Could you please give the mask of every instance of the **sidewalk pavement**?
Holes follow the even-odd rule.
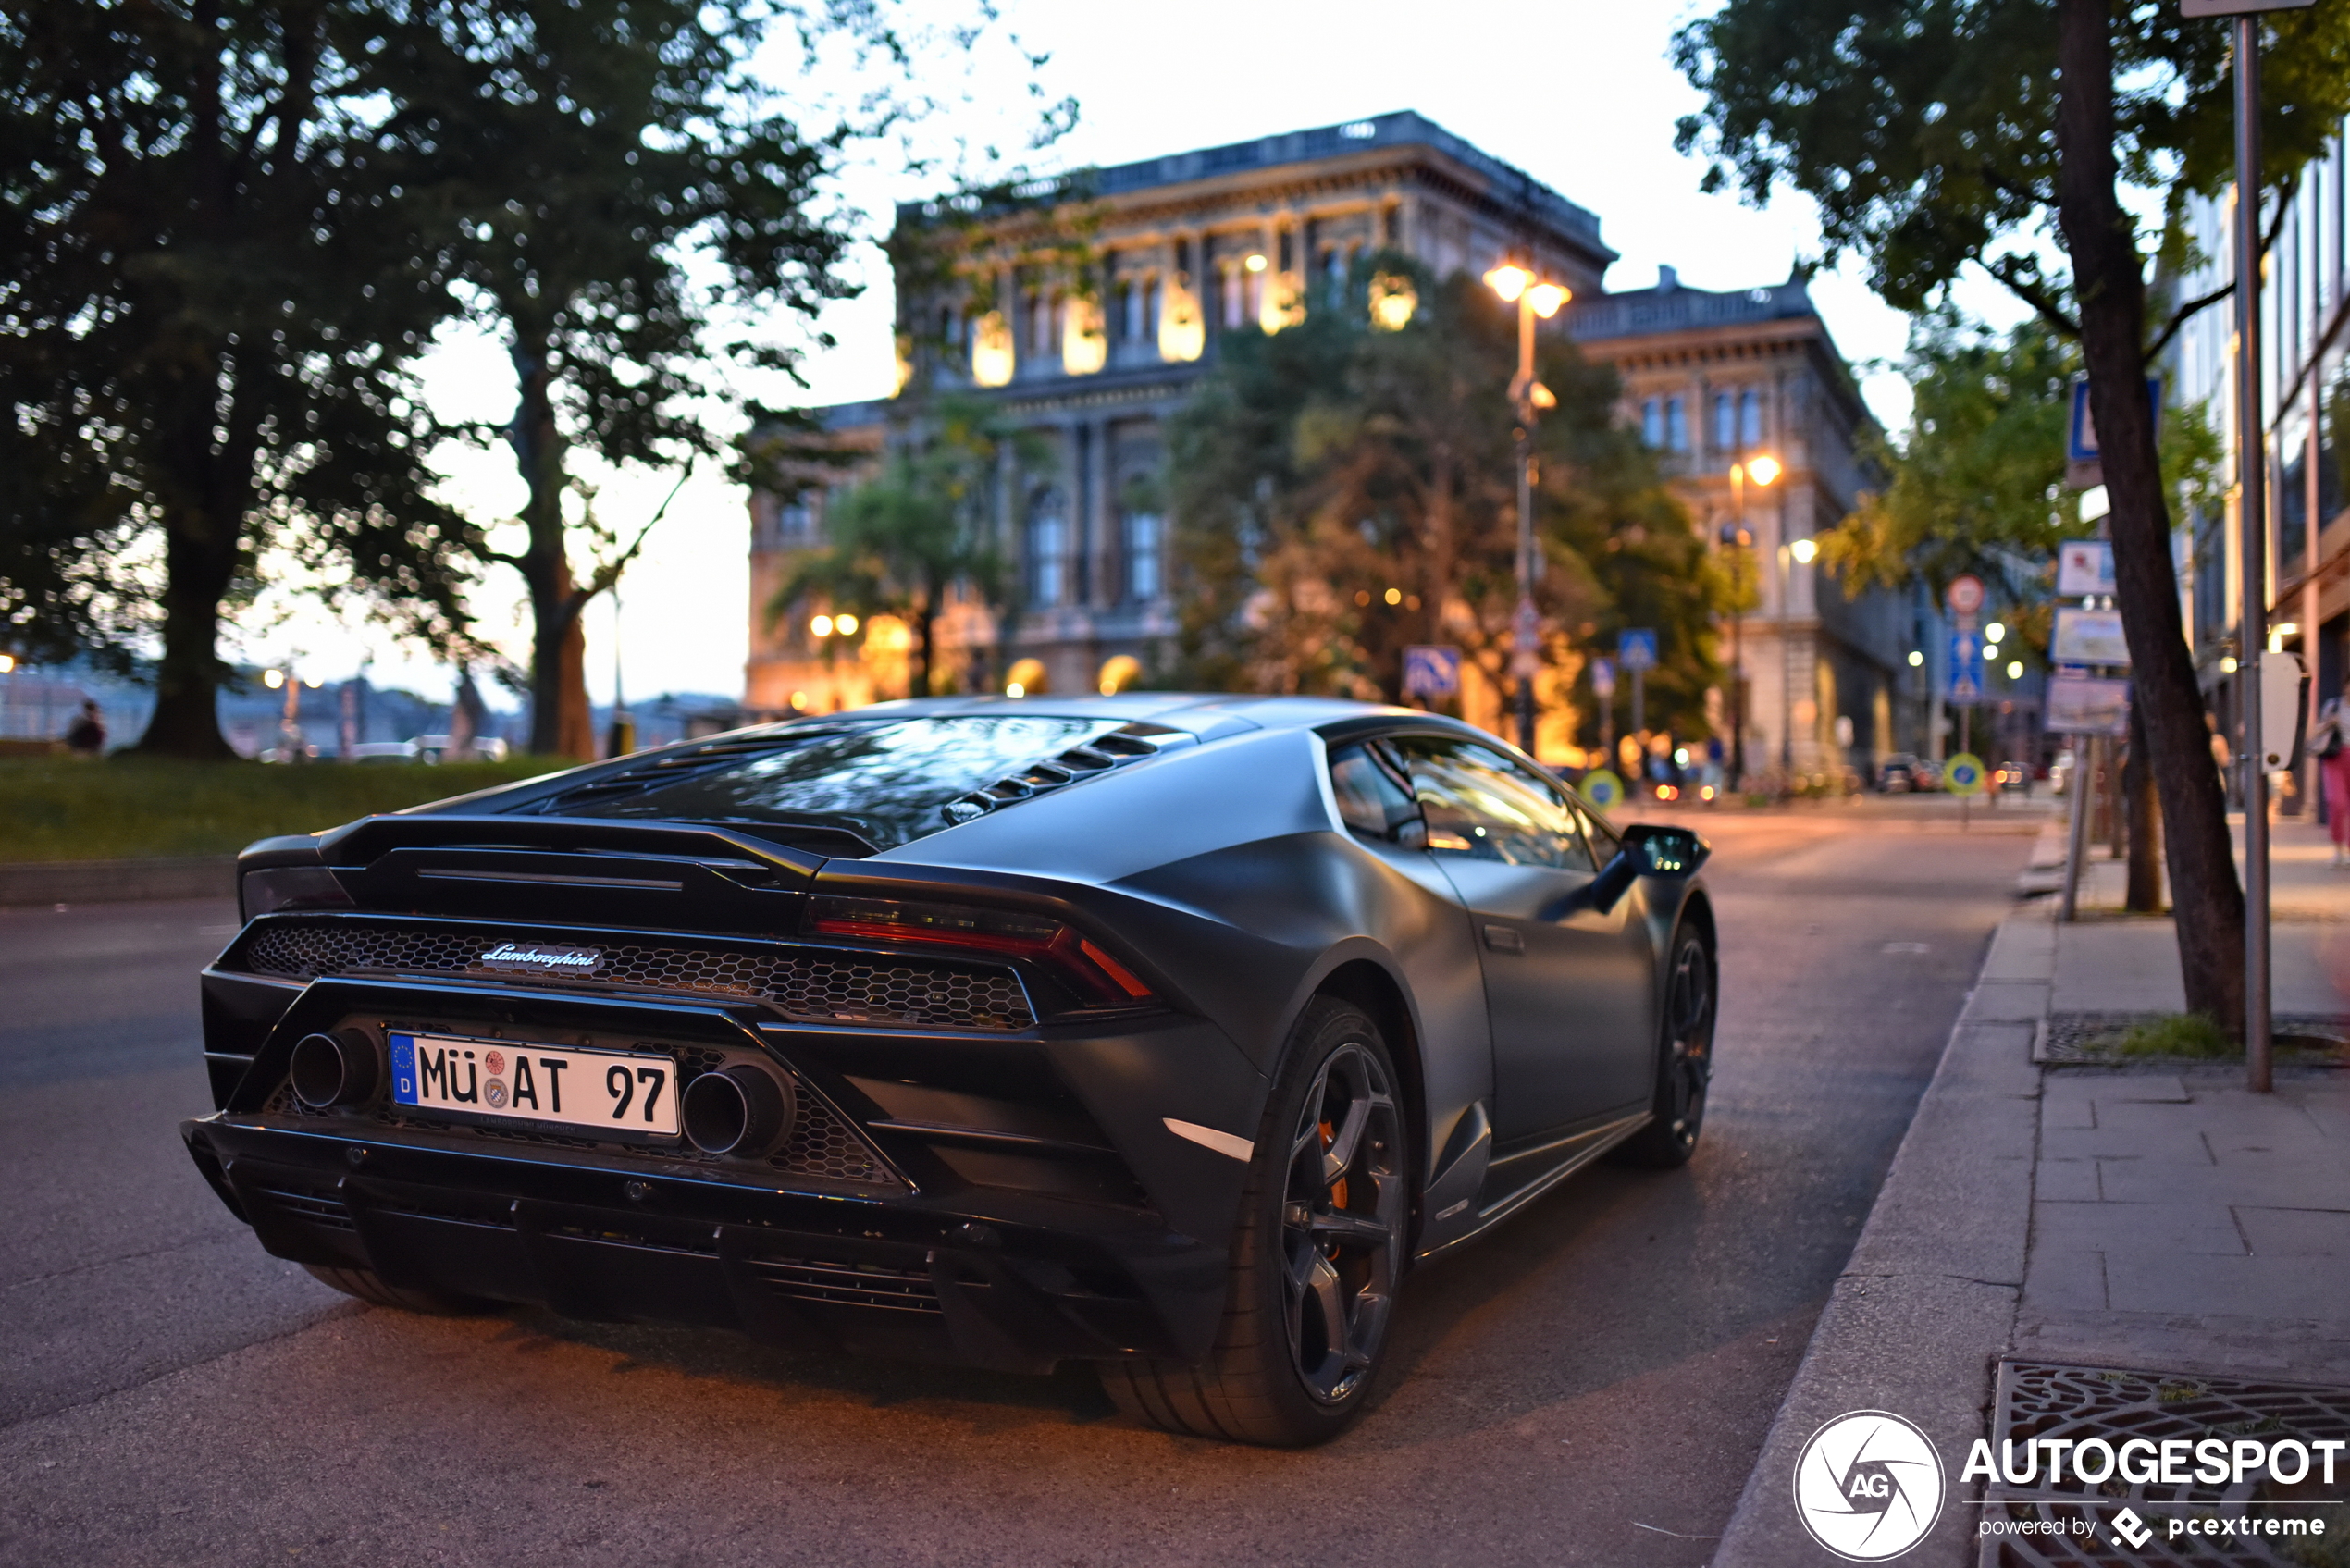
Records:
[[[2350,1385],[2350,1069],[2281,1068],[2273,1094],[2251,1094],[2240,1065],[2036,1066],[2032,1048],[2053,1015],[2172,1011],[2182,1006],[2173,927],[2167,918],[2121,916],[2121,865],[2092,881],[2079,924],[2057,925],[2054,896],[2023,903],[2002,926],[1855,1249],[1836,1286],[1715,1557],[1713,1568],[1767,1568],[1833,1562],[1798,1521],[1791,1484],[1802,1446],[1824,1423],[1851,1410],[1889,1410],[1919,1424],[1945,1463],[1948,1498],[1933,1533],[1903,1562],[1941,1565],[2014,1561],[2015,1543],[1978,1542],[1985,1488],[1960,1475],[1972,1443],[1990,1429],[2004,1363],[2049,1363],[2227,1378]],[[2286,820],[2276,836],[2275,1011],[2279,1017],[2350,1019],[2350,871],[2332,872],[2323,831]],[[2034,858],[2061,862],[2064,824],[2057,821]]]

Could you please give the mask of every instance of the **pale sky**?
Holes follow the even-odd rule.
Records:
[[[1397,110],[1413,109],[1598,214],[1602,238],[1623,256],[1607,276],[1612,290],[1648,287],[1664,263],[1699,289],[1741,289],[1784,280],[1795,257],[1817,253],[1818,230],[1806,203],[1784,197],[1760,212],[1698,191],[1701,165],[1673,152],[1674,121],[1700,101],[1664,58],[1671,34],[1692,7],[1657,3],[1408,6],[1379,1],[1268,7],[1237,0],[1202,0],[1176,8],[1102,6],[1098,0],[1005,0],[1005,23],[1050,58],[1040,78],[1049,95],[1075,94],[1082,108],[1077,130],[1034,159],[1037,170],[1121,162]],[[711,471],[690,480],[624,585],[623,674],[632,700],[672,690],[740,694],[747,643],[747,516],[743,493]],[[839,345],[807,363],[814,404],[887,396],[893,375],[888,275],[876,246],[894,201],[932,193],[936,179],[912,179],[880,156],[842,181],[840,199],[865,215],[856,271],[871,287],[823,318]],[[440,696],[451,678],[379,630],[338,623],[292,592],[276,596],[224,651],[266,660],[299,653],[303,673],[338,680],[372,655],[376,680]],[[496,342],[452,333],[428,365],[428,393],[445,417],[504,419],[513,410],[512,380]],[[1850,262],[1812,280],[1812,294],[1845,355],[1857,364],[1900,354],[1906,320],[1874,299]],[[479,453],[451,464],[450,494],[484,523],[512,514],[522,498],[510,461]],[[996,128],[1023,115],[1023,87],[999,62],[975,72],[980,103],[933,133]],[[515,576],[501,568],[475,595],[486,635],[521,660],[529,647]],[[677,477],[674,472],[600,475],[600,511],[622,525],[649,516]],[[608,600],[588,612],[588,685],[597,702],[612,697],[614,615]],[[1863,372],[1863,387],[1880,419],[1896,427],[1907,417],[1907,391],[1896,377]],[[1990,290],[1968,290],[1969,304],[2009,319],[2013,310]]]

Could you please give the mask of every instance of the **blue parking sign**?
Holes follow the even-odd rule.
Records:
[[[1963,630],[1953,633],[1950,638],[1947,700],[1960,704],[1971,704],[1981,701],[1983,692],[1981,674],[1982,651],[1978,635],[1974,631]]]
[[[1445,697],[1459,691],[1461,654],[1457,647],[1412,644],[1404,648],[1403,689],[1405,697]]]

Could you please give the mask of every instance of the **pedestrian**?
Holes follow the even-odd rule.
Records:
[[[2342,698],[2325,702],[2308,743],[2319,758],[2325,809],[2333,849],[2332,868],[2339,870],[2350,865],[2350,735],[2345,735],[2345,728],[2350,726],[2350,712],[2345,712]]]
[[[69,725],[64,738],[68,750],[77,757],[96,758],[104,753],[107,734],[99,705],[94,700],[85,698],[79,714]]]

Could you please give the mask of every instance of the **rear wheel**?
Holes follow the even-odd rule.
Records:
[[[1277,1446],[1303,1446],[1328,1440],[1348,1427],[1364,1410],[1379,1370],[1405,1245],[1408,1207],[1406,1142],[1396,1074],[1376,1025],[1359,1009],[1324,998],[1312,1002],[1293,1032],[1255,1148],[1233,1243],[1226,1311],[1216,1343],[1200,1366],[1161,1362],[1115,1363],[1101,1369],[1105,1388],[1126,1413],[1172,1432]]]
[[[456,1316],[490,1315],[500,1310],[497,1303],[474,1298],[389,1285],[371,1269],[303,1264],[305,1270],[323,1283],[341,1292],[376,1305],[431,1315]]]
[[[1650,1124],[1621,1147],[1625,1162],[1657,1168],[1673,1168],[1686,1164],[1694,1153],[1701,1129],[1710,1080],[1715,1018],[1717,968],[1713,952],[1702,932],[1684,922],[1676,932],[1665,996],[1664,1028]]]

